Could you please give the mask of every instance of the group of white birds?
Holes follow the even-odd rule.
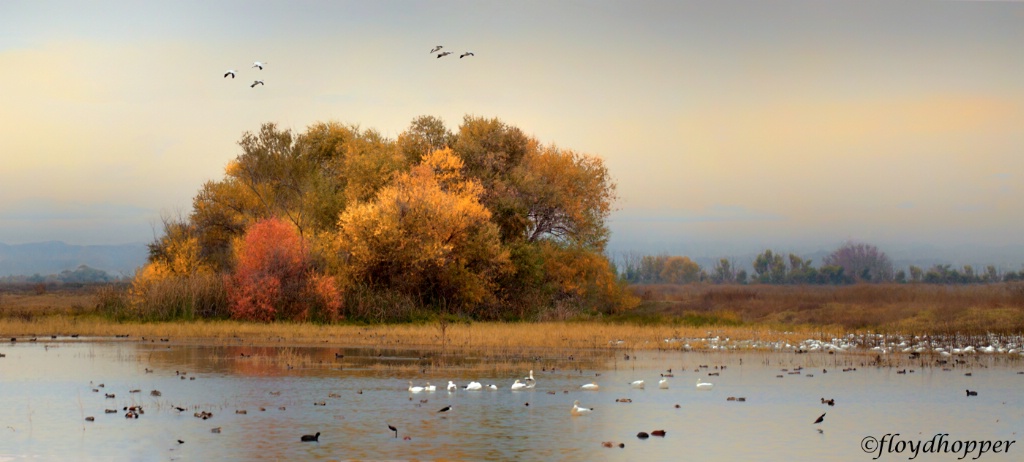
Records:
[[[223,78],[231,77],[233,79],[237,76],[237,71],[233,69],[229,69],[224,73]],[[255,61],[251,67],[252,68],[256,68],[261,71],[266,64],[265,62]],[[264,85],[264,80],[255,80],[250,86],[252,89],[258,85]]]
[[[529,375],[522,380],[516,379],[510,388],[512,391],[535,388],[536,384],[536,380],[534,377],[533,370],[529,370]],[[498,390],[498,385],[492,384],[485,386],[477,381],[472,381],[461,388],[470,391],[474,391],[486,389],[494,391]],[[425,386],[414,386],[410,380],[408,390],[410,393],[431,392],[435,392],[437,387],[427,382]],[[449,392],[456,392],[459,388],[453,381],[449,381],[446,390]]]
[[[521,380],[517,378],[509,388],[513,391],[535,388],[537,382],[531,369],[529,375]],[[472,381],[460,388],[470,391],[487,389],[494,391],[498,390],[498,386],[494,384],[485,386],[477,381]],[[425,386],[414,386],[410,380],[408,388],[409,393],[436,392],[436,386],[427,382]],[[586,415],[592,412],[592,408],[581,407],[579,400],[575,400],[570,413],[574,416]],[[696,389],[705,391],[713,389],[714,383],[706,382],[697,377]],[[586,391],[598,391],[601,387],[595,382],[583,384],[580,388]],[[629,384],[633,389],[645,389],[645,380],[635,380]],[[659,389],[669,389],[668,377],[663,376],[658,383]],[[460,387],[452,381],[449,381],[446,390],[451,393],[457,391]]]

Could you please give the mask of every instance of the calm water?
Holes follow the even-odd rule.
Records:
[[[223,460],[451,459],[460,460],[834,460],[867,461],[880,454],[861,450],[862,439],[900,432],[902,439],[926,441],[939,433],[949,433],[947,440],[1017,440],[1024,427],[1024,363],[998,355],[977,355],[950,371],[907,362],[908,373],[862,365],[869,355],[641,352],[638,359],[624,361],[622,352],[609,353],[606,361],[584,365],[581,370],[535,371],[538,387],[529,391],[510,391],[511,382],[528,374],[421,371],[413,367],[372,367],[368,364],[416,364],[415,354],[348,349],[343,360],[334,359],[338,348],[290,348],[288,354],[312,357],[314,366],[289,368],[268,358],[282,349],[125,342],[23,343],[0,345],[0,438],[0,460]],[[443,391],[449,379],[462,386],[471,380],[498,384],[499,391]],[[1024,460],[1024,445],[1013,444],[1006,454],[983,454],[979,460]],[[410,379],[415,385],[436,384],[437,392],[410,394],[407,389]],[[595,412],[575,418],[568,412],[576,399]],[[672,367],[674,374],[668,390],[658,389],[659,374]],[[915,460],[956,460],[961,454],[920,454]],[[145,413],[137,419],[125,419],[124,406],[142,405]],[[639,440],[637,432],[664,429],[667,437]],[[879,460],[907,460],[913,453],[882,453]],[[319,443],[300,443],[300,435],[322,432]],[[712,391],[697,391],[697,377],[715,383]],[[580,385],[595,381],[600,391],[581,391]],[[645,379],[646,389],[631,389],[628,382]],[[200,410],[214,413],[207,421],[192,415]],[[624,448],[604,448],[602,442],[626,443]],[[834,408],[820,403],[821,397],[836,399]],[[799,376],[781,371],[804,366]],[[728,396],[745,397],[747,402],[726,401]],[[398,438],[387,428],[388,423],[399,428]],[[965,389],[978,390],[978,396],[966,397]],[[632,403],[616,403],[617,398],[630,398]],[[181,379],[180,370],[196,380]],[[824,412],[824,423],[812,424]],[[452,412],[436,412],[451,404]]]

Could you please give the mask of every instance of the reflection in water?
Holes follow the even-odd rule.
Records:
[[[629,358],[607,350],[539,358],[515,368],[470,356],[439,357],[438,352],[365,348],[216,346],[122,342],[52,343],[0,345],[0,409],[0,457],[95,460],[204,460],[228,458],[254,460],[403,459],[538,460],[665,460],[699,452],[701,460],[871,460],[858,446],[863,438],[897,432],[926,440],[937,433],[950,433],[949,439],[1015,440],[1024,420],[1023,376],[1019,357],[972,355],[939,367],[931,357],[900,361],[900,368],[871,366],[872,356],[845,354],[641,352]],[[497,391],[445,391],[449,379],[462,386],[472,381],[498,385]],[[537,384],[535,389],[511,392],[510,385],[528,374],[533,368]],[[637,379],[653,384],[667,374],[668,389],[630,387]],[[439,385],[436,392],[408,393],[408,382]],[[125,419],[123,409],[140,405],[145,411],[138,419]],[[571,416],[574,400],[593,410],[589,415]],[[666,436],[636,439],[637,433],[662,429]],[[711,391],[697,391],[697,378],[715,383]],[[303,443],[300,436],[322,432],[318,442]],[[581,384],[599,383],[599,391],[582,391]],[[822,412],[828,415],[820,425],[812,423]],[[1005,460],[1018,459],[1015,445]],[[194,416],[202,411],[213,415],[205,420]],[[979,392],[967,398],[965,389]]]

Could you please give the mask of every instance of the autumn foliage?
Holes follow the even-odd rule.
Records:
[[[312,318],[333,319],[337,317],[341,299],[332,277],[318,274],[312,269],[308,252],[295,227],[280,219],[272,218],[257,222],[248,229],[238,247],[237,264],[235,270],[228,278],[227,289],[232,318],[267,322],[280,319],[305,321]]]
[[[223,179],[206,182],[193,200],[192,214],[151,245],[151,258],[145,274],[190,278],[197,274],[220,276],[231,317],[252,320],[316,320],[328,322],[345,317],[367,321],[400,320],[432,313],[459,314],[479,319],[536,319],[614,312],[637,305],[603,253],[609,233],[605,223],[615,199],[615,186],[600,157],[545,145],[499,120],[467,116],[454,133],[435,117],[417,117],[407,130],[392,140],[375,131],[333,122],[317,123],[298,134],[267,124],[240,139],[241,153],[226,166]]]

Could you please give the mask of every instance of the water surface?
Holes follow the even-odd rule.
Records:
[[[1024,427],[1024,363],[1005,355],[970,355],[945,370],[930,358],[901,361],[898,367],[872,367],[874,355],[655,351],[633,354],[610,350],[600,359],[550,371],[547,364],[565,364],[541,357],[535,364],[536,389],[512,392],[508,387],[529,371],[503,372],[483,366],[471,371],[421,367],[425,353],[329,347],[281,348],[103,341],[0,344],[0,460],[323,460],[358,459],[539,460],[850,460],[907,460],[912,453],[867,453],[860,448],[865,437],[899,433],[902,439],[925,441],[940,433],[948,440],[1016,440]],[[498,385],[499,391],[444,391],[449,379],[462,386],[472,380]],[[1024,447],[1011,445],[1008,453],[982,455],[980,460],[1024,460]],[[439,391],[410,394],[407,382],[436,384]],[[569,412],[575,399],[595,412],[575,418]],[[956,460],[960,454],[920,454],[915,460]],[[145,412],[137,419],[126,419],[124,408],[140,404]],[[640,440],[636,433],[664,429],[667,436]],[[300,443],[300,435],[322,432],[318,443]],[[669,389],[659,389],[656,382],[670,368]],[[712,391],[697,391],[697,378],[714,383]],[[580,385],[594,381],[600,391],[582,391]],[[643,390],[627,385],[642,378],[647,383]],[[626,444],[624,448],[603,448],[604,441]],[[204,421],[193,414],[209,411],[214,416]],[[835,407],[820,403],[820,398],[835,399]],[[979,391],[977,396],[966,397],[966,389]],[[398,439],[387,427],[398,427]],[[812,423],[825,412],[823,423]]]

